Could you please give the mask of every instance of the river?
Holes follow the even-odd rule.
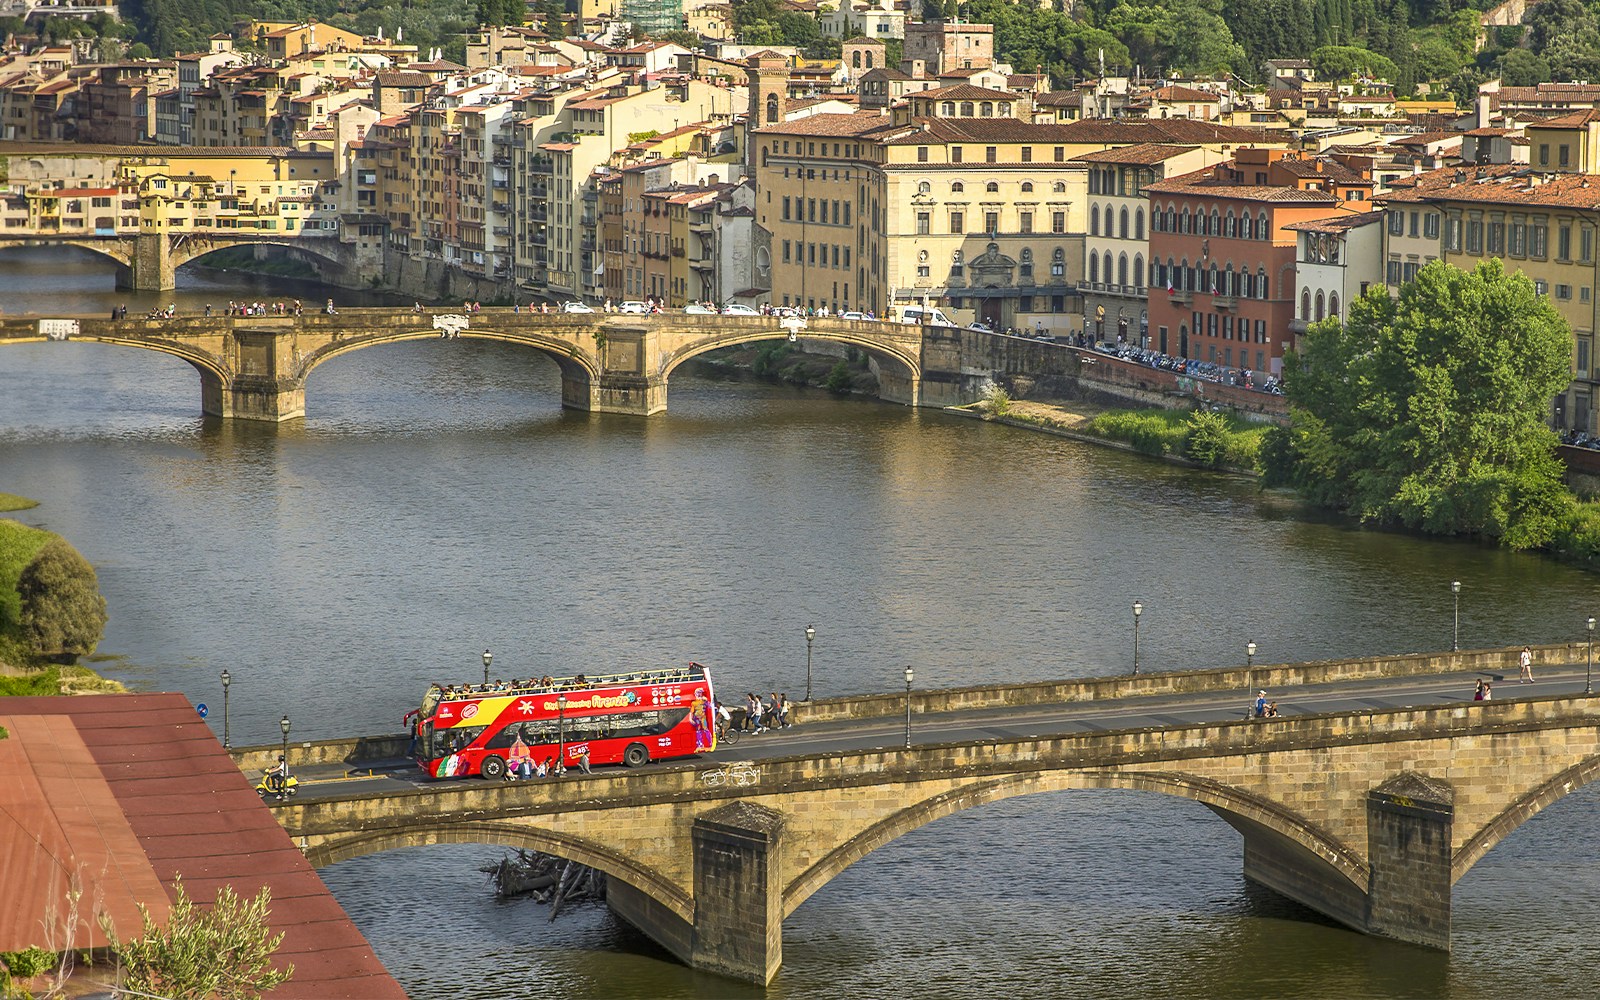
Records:
[[[305,421],[279,428],[202,420],[198,375],[177,358],[103,345],[48,343],[0,347],[0,489],[42,501],[17,517],[63,533],[96,564],[111,613],[99,668],[138,689],[183,691],[221,725],[219,671],[231,671],[230,729],[234,744],[273,742],[286,712],[297,740],[394,730],[430,680],[472,680],[488,647],[502,677],[703,661],[714,666],[723,691],[805,691],[805,626],[815,624],[814,683],[817,695],[896,689],[908,663],[922,687],[1120,673],[1131,667],[1131,602],[1141,600],[1140,666],[1156,671],[1240,662],[1253,639],[1259,663],[1448,647],[1452,634],[1451,580],[1460,579],[1463,646],[1574,639],[1595,607],[1595,579],[1536,556],[1358,529],[1308,513],[1252,484],[1019,430],[802,389],[674,376],[668,412],[646,420],[563,411],[554,363],[508,345],[428,340],[354,352],[320,367],[309,380]],[[1095,790],[1012,799],[940,820],[876,852],[819,892],[785,923],[785,965],[768,998],[906,996],[1435,997],[1590,996],[1599,967],[1586,932],[1600,901],[1600,861],[1591,845],[1600,797],[1584,790],[1556,804],[1497,847],[1456,885],[1453,955],[1437,955],[1336,929],[1243,883],[1238,835],[1200,805],[1148,794]],[[499,852],[469,845],[399,851],[332,865],[324,878],[414,998],[679,997],[764,995],[678,966],[597,907],[546,924],[540,906],[493,902],[476,867]],[[322,289],[181,270],[178,292],[144,297],[115,293],[109,267],[70,251],[0,255],[0,306],[7,314],[222,304],[230,298],[326,297]]]

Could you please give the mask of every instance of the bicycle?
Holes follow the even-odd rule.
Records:
[[[719,745],[734,746],[739,742],[740,731],[725,720],[718,723],[717,740]]]

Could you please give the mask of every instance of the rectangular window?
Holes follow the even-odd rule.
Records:
[[[1555,298],[1559,300],[1570,300],[1572,296],[1572,290],[1570,285],[1562,284],[1555,285]]]
[[[1556,256],[1558,260],[1566,261],[1570,260],[1571,248],[1571,226],[1562,225],[1558,229],[1557,252]]]
[[[916,216],[916,233],[919,235],[925,235],[929,234],[930,228],[930,213],[924,212],[919,212]]]
[[[1578,338],[1576,342],[1576,368],[1579,375],[1586,375],[1589,370],[1591,347],[1589,338]]]
[[[1539,149],[1539,164],[1542,166],[1548,166],[1549,162],[1549,144],[1540,144]]]
[[[963,149],[959,146],[955,146],[950,148],[950,162],[955,163],[959,163],[963,162]]]
[[[1397,210],[1393,210],[1389,213],[1388,226],[1390,234],[1397,236],[1403,235],[1404,231],[1404,213]]]
[[[1477,255],[1482,254],[1483,228],[1483,222],[1476,220],[1468,220],[1466,228],[1466,253]]]
[[[1584,225],[1580,232],[1580,250],[1579,261],[1586,263],[1591,262],[1593,253],[1593,228]]]
[[[1412,238],[1417,238],[1419,230],[1419,212],[1413,211],[1409,213],[1409,236]]]
[[[791,263],[791,243],[788,239],[782,242],[782,259],[785,264]]]
[[[964,220],[964,212],[950,212],[950,230],[951,234],[961,235],[965,233]]]
[[[1529,227],[1529,250],[1530,256],[1541,259],[1547,257],[1547,226],[1543,224],[1534,224]]]
[[[1055,162],[1064,162],[1065,158],[1065,147],[1057,146],[1054,147],[1053,158]]]
[[[1485,249],[1488,255],[1502,255],[1505,251],[1505,227],[1503,223],[1497,222],[1491,222],[1488,227],[1487,241]]]
[[[1438,213],[1430,212],[1425,214],[1423,221],[1423,228],[1424,238],[1429,239],[1438,239],[1440,234],[1440,217]]]
[[[1591,298],[1591,290],[1589,286],[1580,286],[1579,291],[1579,301],[1582,303],[1588,303]]]
[[[997,162],[997,147],[989,146],[985,150],[985,162],[989,163],[993,163]]]
[[[1397,260],[1390,260],[1387,264],[1386,279],[1387,283],[1393,285],[1399,285],[1401,282],[1401,263]]]
[[[1061,234],[1065,233],[1065,212],[1058,211],[1052,213],[1052,233]]]
[[[1524,256],[1527,248],[1526,237],[1526,224],[1519,222],[1513,222],[1509,228],[1508,251],[1512,256]]]
[[[807,263],[810,265],[816,265],[816,244],[812,243],[806,243],[807,253]]]
[[[1406,262],[1402,268],[1402,275],[1403,281],[1408,283],[1414,281],[1419,265],[1415,262]]]
[[[807,199],[807,222],[816,222],[816,199]]]
[[[788,222],[791,218],[791,198],[785,195],[782,200],[782,219]]]
[[[917,149],[917,162],[928,162],[929,158],[928,153],[928,147],[924,146],[919,146]]]
[[[984,231],[990,234],[997,234],[999,231],[999,212],[989,211],[984,213]]]
[[[1031,234],[1033,231],[1033,211],[1023,211],[1019,213],[1019,231],[1024,234]]]
[[[1570,146],[1563,144],[1558,147],[1558,159],[1560,167],[1568,167],[1570,164]]]
[[[919,265],[917,269],[917,275],[919,279],[925,279],[930,277],[931,273],[929,265]]]
[[[1462,234],[1462,223],[1460,219],[1453,218],[1448,220],[1446,227],[1445,250],[1453,252],[1459,252],[1461,248]]]
[[[1021,161],[1025,163],[1032,163],[1032,147],[1021,147]]]
[[[1535,280],[1535,290],[1537,295],[1544,295],[1548,294],[1548,283],[1543,280]]]

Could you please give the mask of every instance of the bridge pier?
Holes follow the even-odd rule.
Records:
[[[738,800],[696,817],[691,828],[694,881],[694,918],[692,926],[665,905],[615,878],[607,884],[607,903],[610,909],[690,967],[766,986],[782,964],[783,874],[780,852],[784,817],[772,809]]]
[[[135,239],[130,263],[126,269],[119,272],[118,283],[119,287],[136,291],[166,291],[174,288],[176,268],[167,235],[163,232],[138,235]]]
[[[1445,951],[1450,949],[1454,792],[1450,784],[1408,770],[1369,791],[1367,798],[1370,873],[1365,929],[1370,934]]]

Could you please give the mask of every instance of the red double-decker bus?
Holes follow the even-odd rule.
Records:
[[[654,760],[688,756],[715,748],[712,682],[708,667],[693,662],[683,669],[484,685],[433,686],[426,692],[415,724],[416,760],[430,777],[459,777],[477,774],[494,780],[507,775],[512,748],[520,738],[533,762],[574,767],[585,749],[591,765],[623,763],[636,768]]]

